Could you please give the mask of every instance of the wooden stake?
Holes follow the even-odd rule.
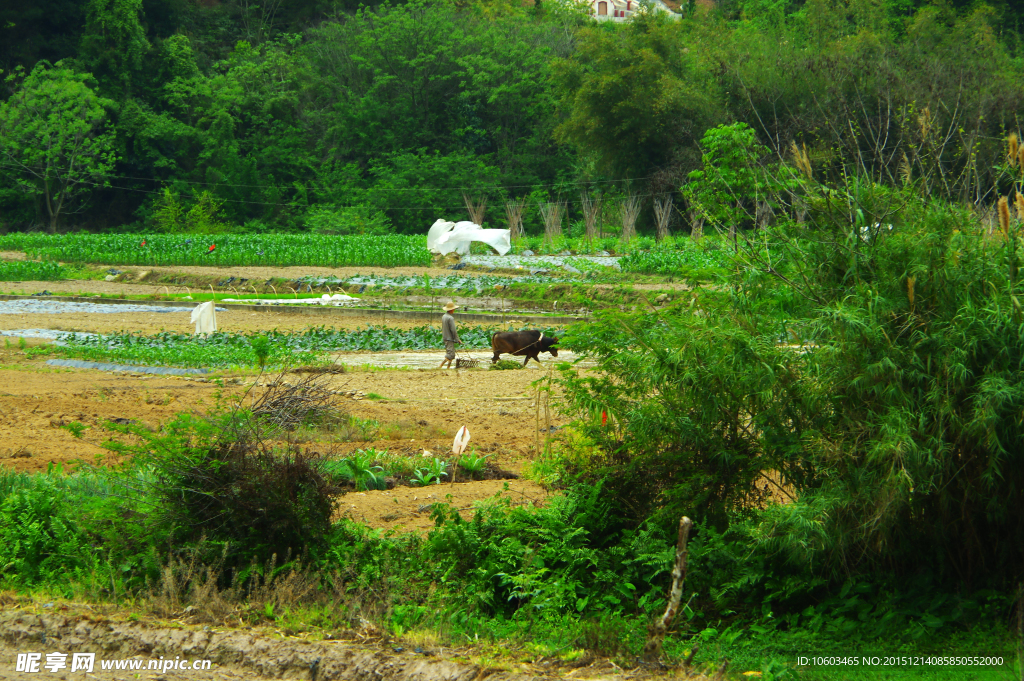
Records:
[[[545,396],[544,407],[546,427],[545,434],[545,452],[548,452],[550,447],[550,442],[551,424],[549,407],[550,397],[550,393],[545,391]]]
[[[540,446],[539,430],[540,390],[538,385],[535,403],[535,447],[537,455],[540,456],[541,451]]]
[[[644,648],[644,659],[648,662],[657,663],[661,657],[663,641],[669,626],[677,614],[681,599],[683,586],[686,578],[688,553],[687,544],[692,522],[688,517],[684,516],[680,520],[676,555],[672,574],[673,580],[669,599],[664,614],[653,625],[650,637]]]

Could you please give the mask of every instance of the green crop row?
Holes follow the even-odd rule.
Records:
[[[67,270],[56,262],[16,261],[0,261],[0,281],[54,281],[67,278]]]
[[[33,258],[71,263],[98,263],[116,265],[302,266],[373,266],[388,267],[429,265],[431,260],[423,236],[386,235],[382,236],[339,236],[300,234],[235,235],[227,234],[212,236],[180,234],[147,236],[136,234],[95,234],[81,233],[62,235],[35,233],[0,234],[0,250],[24,251]]]
[[[159,366],[208,367],[256,366],[257,360],[251,341],[258,336],[266,336],[270,341],[270,354],[267,361],[270,366],[324,363],[330,351],[400,351],[442,348],[440,329],[426,325],[408,329],[398,329],[382,326],[370,326],[354,330],[336,329],[332,327],[315,327],[299,333],[272,331],[264,333],[215,333],[205,337],[168,332],[146,335],[120,333],[103,336],[67,334],[60,337],[61,346],[55,346],[54,352],[68,358]],[[496,326],[464,326],[458,331],[465,348],[488,348]],[[558,333],[556,329],[543,329],[545,334]]]
[[[621,272],[644,274],[674,275],[690,270],[720,268],[728,266],[728,257],[723,251],[715,248],[702,248],[695,245],[678,249],[662,249],[646,251],[636,251],[628,254],[619,261]]]

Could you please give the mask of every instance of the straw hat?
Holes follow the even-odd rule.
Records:
[[[453,301],[449,301],[443,308],[443,310],[450,312],[459,307],[459,306],[454,303]]]

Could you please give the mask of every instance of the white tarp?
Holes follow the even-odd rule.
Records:
[[[438,240],[449,232],[454,226],[453,222],[437,219],[428,231],[427,240],[427,246],[429,251],[435,253],[439,252],[437,249]]]
[[[471,241],[479,241],[488,244],[497,251],[499,255],[505,255],[510,249],[510,231],[498,229],[483,229],[480,225],[467,221],[455,223],[441,220],[437,220],[428,232],[428,250],[434,253],[447,254],[453,252],[463,255],[469,255]]]
[[[192,311],[191,318],[191,323],[195,323],[195,334],[209,334],[217,331],[216,313],[213,301],[200,304]]]

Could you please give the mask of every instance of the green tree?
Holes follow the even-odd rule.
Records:
[[[12,96],[0,105],[0,149],[6,174],[10,175],[21,190],[41,198],[48,214],[50,232],[56,232],[59,218],[79,205],[75,201],[104,183],[115,162],[114,133],[108,128],[106,110],[113,103],[96,95],[88,83],[89,75],[76,73],[58,63],[55,67],[41,61],[27,77],[20,69],[9,75],[6,82],[18,85]]]
[[[87,20],[78,57],[87,69],[97,77],[107,92],[118,92],[122,97],[130,96],[134,79],[142,68],[144,58],[151,48],[140,19],[143,0],[90,0],[86,12]]]
[[[726,227],[733,236],[736,228],[744,224],[763,224],[772,210],[778,207],[779,192],[785,185],[794,183],[794,173],[790,168],[774,163],[765,163],[769,150],[757,140],[755,132],[744,122],[728,125],[719,125],[707,131],[701,140],[702,168],[689,173],[689,183],[684,186],[682,192],[692,208],[714,224]]]
[[[473,154],[455,153],[446,155],[432,154],[423,148],[414,153],[410,152],[393,154],[373,164],[370,169],[372,184],[363,192],[355,194],[356,202],[371,206],[387,215],[399,232],[424,232],[435,219],[444,216],[465,216],[461,188],[479,187],[493,190],[499,179],[498,170]]]
[[[620,176],[645,176],[653,169],[689,163],[684,158],[703,132],[719,113],[721,107],[716,85],[707,68],[696,55],[685,48],[685,25],[656,15],[642,15],[625,27],[598,25],[580,30],[578,47],[572,57],[554,62],[553,74],[562,120],[556,130],[556,137],[597,160],[600,166]]]

